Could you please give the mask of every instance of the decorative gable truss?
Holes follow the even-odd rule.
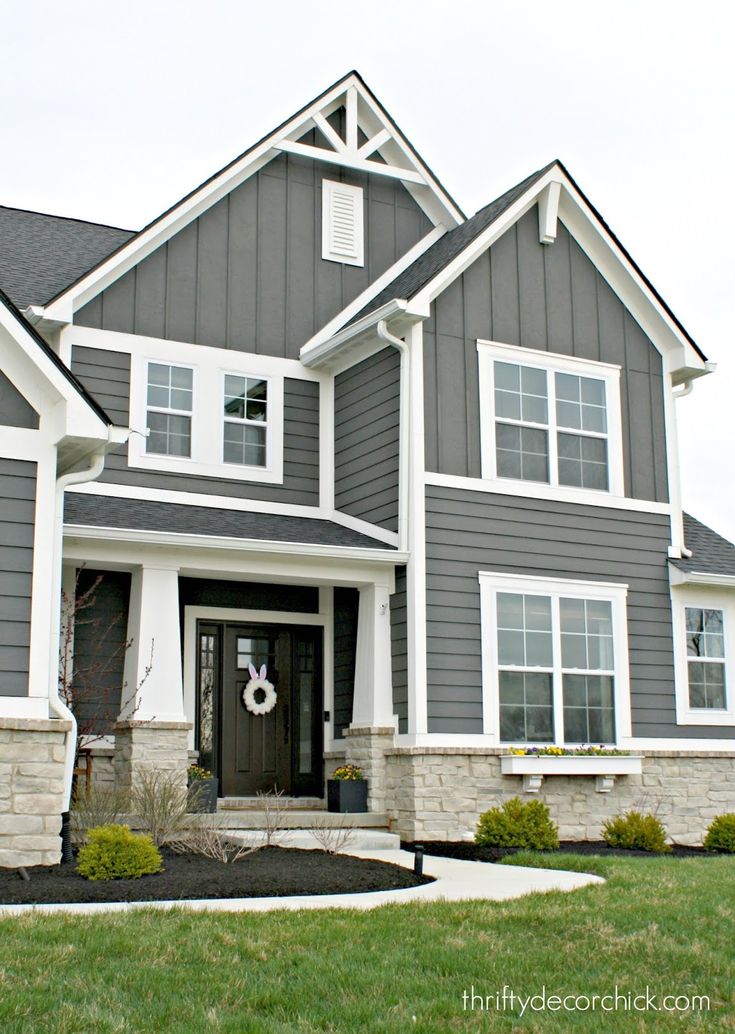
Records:
[[[319,160],[332,165],[400,180],[436,228],[425,241],[425,248],[440,235],[464,221],[464,214],[425,164],[357,73],[350,73],[188,195],[44,306],[32,306],[28,314],[35,324],[49,330],[73,322],[74,313],[278,155],[283,152]],[[413,249],[409,261],[416,257],[420,249]],[[396,266],[405,267],[406,260]]]

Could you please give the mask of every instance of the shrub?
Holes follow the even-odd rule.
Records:
[[[94,828],[119,822],[122,817],[127,815],[130,809],[128,790],[115,784],[101,784],[93,782],[86,788],[77,787],[72,801],[70,818],[74,837],[77,842],[85,842],[87,831]]]
[[[131,793],[131,810],[150,835],[155,845],[159,847],[168,840],[174,838],[186,825],[188,820],[187,811],[191,799],[180,773],[163,770],[145,770],[137,774]]]
[[[727,813],[714,818],[707,831],[704,841],[704,846],[707,851],[726,853],[735,853],[735,813]]]
[[[532,800],[525,803],[516,797],[507,801],[500,807],[492,808],[480,816],[475,836],[475,843],[482,846],[499,847],[515,847],[536,850],[552,850],[558,848],[558,828],[550,817],[548,808],[541,800]]]
[[[602,828],[602,837],[610,847],[647,851],[653,853],[665,853],[671,850],[671,846],[666,842],[667,833],[665,828],[655,815],[642,813],[632,810],[623,815],[618,815],[606,822]]]
[[[77,871],[84,877],[92,881],[137,878],[162,871],[163,866],[161,856],[149,835],[132,833],[128,826],[110,824],[89,830],[87,845],[80,849],[78,857]]]

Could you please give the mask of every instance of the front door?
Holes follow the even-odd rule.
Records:
[[[279,790],[289,795],[322,795],[322,737],[323,733],[322,690],[322,628],[245,624],[225,624],[223,632],[221,735],[221,769],[222,791],[225,796],[249,796],[261,791]],[[276,695],[275,704],[267,714],[255,714],[244,704],[243,693],[251,678],[250,665],[259,671],[265,664],[267,681],[273,684]],[[256,690],[255,703],[264,699],[263,690]]]

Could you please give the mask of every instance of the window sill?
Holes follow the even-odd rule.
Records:
[[[677,725],[682,726],[706,726],[735,727],[735,715],[732,711],[714,710],[689,710],[681,709],[677,715]]]
[[[501,760],[501,771],[503,775],[522,776],[524,793],[538,793],[541,787],[545,776],[596,776],[596,788],[598,792],[609,792],[613,789],[615,777],[623,775],[640,775],[642,770],[642,756],[637,755],[633,756],[562,756],[544,755],[540,756],[502,755]]]

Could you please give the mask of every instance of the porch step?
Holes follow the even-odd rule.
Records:
[[[285,811],[278,822],[279,828],[293,830],[301,830],[323,826],[331,828],[351,827],[356,829],[377,830],[387,830],[389,826],[387,814],[373,812],[344,814],[332,813],[322,810],[293,809]],[[265,824],[262,809],[230,809],[226,808],[211,814],[190,814],[187,819],[187,826],[192,827],[211,825],[221,829],[236,830],[254,830],[263,829]]]
[[[340,849],[347,854],[356,851],[370,851],[375,850],[400,851],[400,838],[398,834],[389,833],[383,830],[353,828],[350,832],[349,841]],[[323,850],[326,846],[318,840],[311,829],[295,829],[284,831],[277,841],[278,846],[311,850]],[[262,843],[262,835],[256,831],[231,831],[233,839],[249,843]]]
[[[217,803],[217,811],[248,810],[259,810],[262,814],[262,799],[254,796],[246,797],[227,797],[219,799]],[[282,797],[279,802],[279,807],[285,810],[312,811],[326,808],[325,799],[316,797]]]

